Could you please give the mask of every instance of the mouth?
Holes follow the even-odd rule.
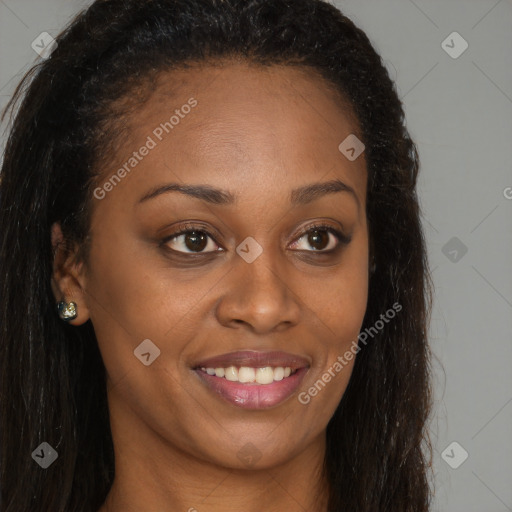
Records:
[[[282,352],[260,352],[242,351],[223,355],[199,362],[193,368],[196,373],[209,390],[218,396],[236,406],[248,409],[260,409],[273,407],[280,404],[290,397],[299,386],[310,365],[307,359],[299,356]]]

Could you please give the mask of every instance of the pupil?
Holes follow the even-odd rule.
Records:
[[[187,234],[185,239],[186,243],[188,249],[193,250],[202,251],[206,247],[207,243],[207,238],[204,233],[202,234],[199,232],[194,231],[189,234]],[[192,240],[191,244],[187,243]]]
[[[326,232],[324,231],[318,230],[314,230],[316,231],[312,231],[309,237],[308,242],[312,246],[316,248],[314,249],[320,250],[324,248],[328,243],[328,236]],[[323,238],[324,243],[325,242],[322,247],[316,247],[315,243],[316,244],[320,243],[321,246],[322,244],[321,242]],[[323,235],[319,235],[319,233],[323,233]]]

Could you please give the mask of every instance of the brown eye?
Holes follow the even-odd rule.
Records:
[[[294,249],[296,250],[312,252],[329,252],[334,250],[342,244],[347,244],[350,242],[350,238],[331,226],[327,225],[320,225],[318,226],[313,226],[300,236],[294,244]],[[295,247],[304,238],[306,242],[303,247]]]
[[[319,230],[315,230],[308,233],[308,243],[316,250],[321,250],[325,249],[329,242],[330,237],[328,231]]]
[[[204,250],[208,243],[208,236],[201,232],[192,231],[192,232],[182,235],[184,238],[184,243],[187,248],[191,251],[196,251],[200,252]]]
[[[220,249],[211,236],[207,231],[181,226],[182,230],[168,237],[163,241],[163,245],[167,245],[173,251],[186,254],[204,254],[214,252]],[[210,250],[204,250],[208,248]]]

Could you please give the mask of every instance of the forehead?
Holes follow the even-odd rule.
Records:
[[[247,62],[224,60],[215,65],[197,64],[189,68],[161,72],[153,84],[153,93],[140,110],[135,110],[132,120],[139,126],[169,117],[166,113],[172,114],[172,108],[177,108],[189,98],[194,96],[200,103],[201,116],[191,116],[187,123],[190,128],[204,126],[205,117],[218,121],[209,125],[210,133],[214,128],[227,129],[227,121],[236,121],[238,126],[249,125],[253,131],[257,123],[263,129],[272,125],[277,129],[285,125],[289,131],[291,121],[306,134],[312,135],[313,130],[337,130],[348,127],[353,132],[360,132],[357,119],[350,104],[337,88],[311,67],[277,65],[265,66]],[[311,131],[302,122],[313,123]]]
[[[357,121],[350,106],[333,86],[312,69],[288,66],[262,66],[243,62],[223,61],[216,65],[199,65],[162,72],[158,75],[149,98],[124,118],[125,127],[119,148],[103,176],[103,181],[129,158],[131,154],[150,140],[151,150],[137,164],[137,171],[130,173],[130,186],[140,188],[163,180],[214,184],[224,189],[255,190],[255,185],[263,180],[280,187],[293,182],[288,188],[314,180],[340,178],[362,193],[366,188],[366,167],[364,155],[351,163],[337,148],[348,135],[356,134],[362,139]]]

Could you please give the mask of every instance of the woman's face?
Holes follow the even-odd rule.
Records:
[[[146,452],[158,454],[162,446],[226,467],[270,467],[290,459],[324,438],[325,429],[345,390],[355,361],[345,359],[342,369],[336,364],[357,340],[367,304],[368,276],[368,237],[366,215],[366,168],[364,154],[351,161],[337,148],[342,141],[359,130],[332,90],[312,72],[286,67],[264,68],[232,63],[223,67],[194,68],[162,75],[150,100],[125,120],[127,129],[109,166],[104,168],[93,202],[90,257],[79,279],[84,292],[77,323],[92,320],[108,376],[109,403],[114,439],[136,432]],[[300,188],[335,181],[346,185],[323,190],[296,192]],[[189,188],[189,194],[172,189],[171,184]],[[200,368],[218,369],[215,376]],[[326,224],[315,233],[311,226]]]

